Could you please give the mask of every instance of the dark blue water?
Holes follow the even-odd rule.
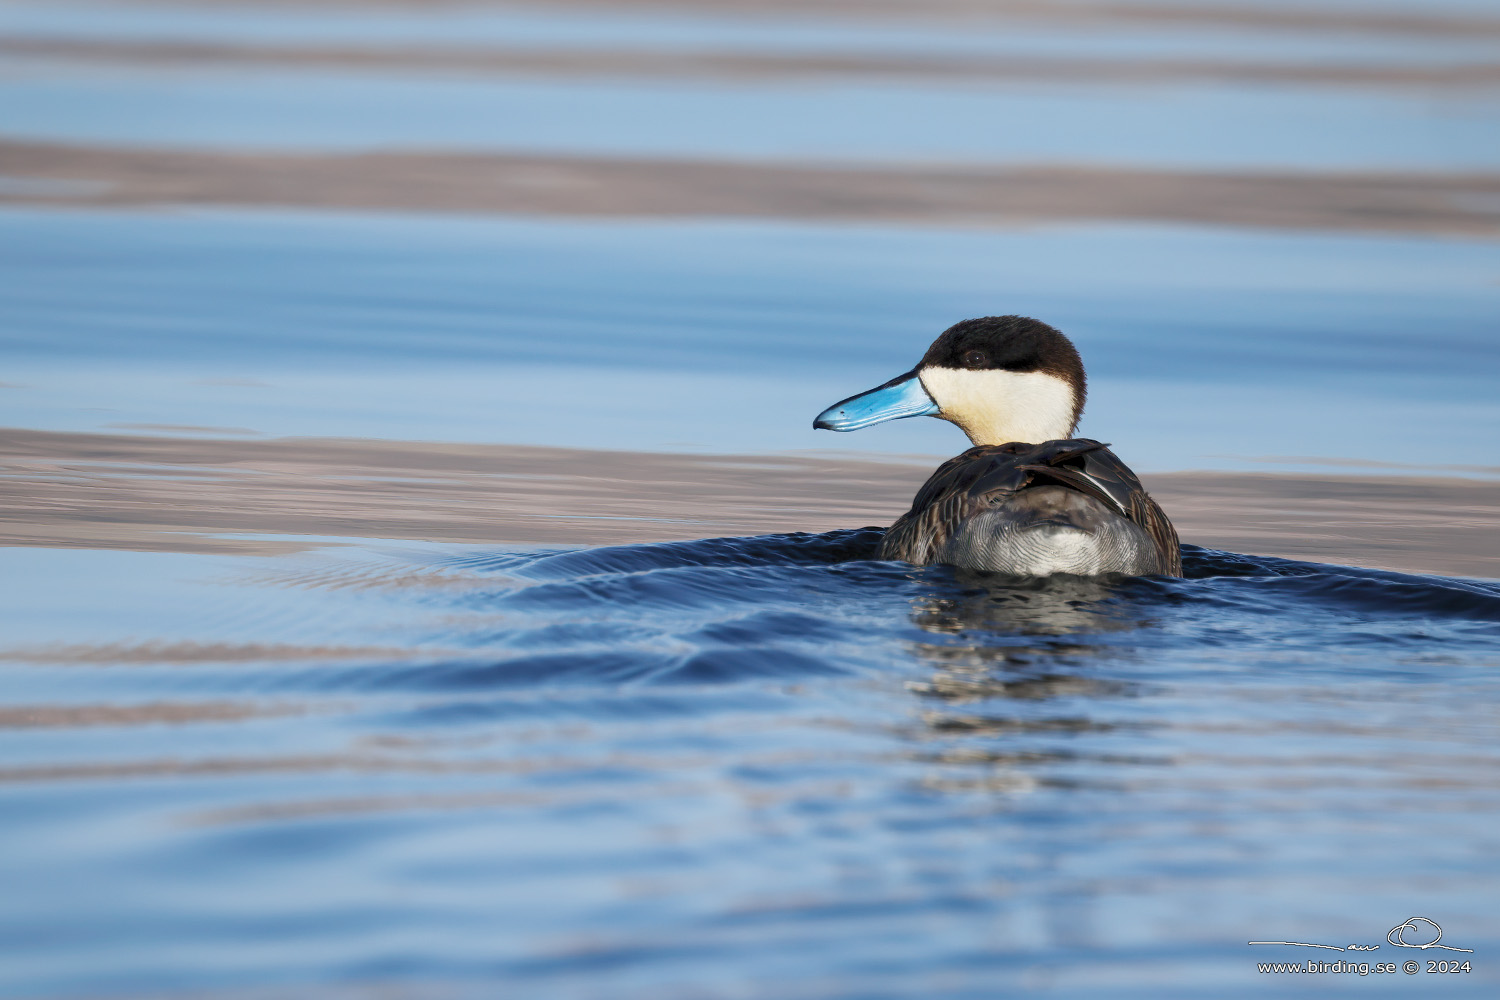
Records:
[[[85,552],[98,591],[133,594],[66,644],[8,652],[0,677],[12,702],[79,710],[74,718],[0,716],[0,882],[23,907],[0,907],[0,992],[13,996],[140,995],[259,986],[408,985],[424,996],[873,996],[1246,996],[1315,989],[1255,970],[1257,961],[1301,961],[1310,949],[1247,946],[1249,940],[1382,944],[1387,929],[1416,914],[1434,919],[1479,971],[1442,982],[1443,995],[1490,996],[1500,929],[1495,903],[1500,637],[1500,587],[1491,582],[1401,575],[1187,548],[1187,578],[1014,583],[872,560],[876,529],[588,549],[334,548],[247,565],[227,557]],[[39,550],[6,549],[8,600],[19,622],[77,575],[36,573]],[[1437,990],[1427,972],[1365,976],[1360,990]],[[1435,957],[1384,945],[1364,961]],[[15,638],[56,632],[35,618]]]

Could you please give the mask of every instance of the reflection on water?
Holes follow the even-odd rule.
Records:
[[[1491,583],[1348,569],[1187,548],[1186,579],[1018,582],[872,561],[877,530],[578,548],[347,546],[260,557],[173,553],[82,554],[97,594],[129,589],[136,601],[80,635],[53,611],[90,592],[56,563],[4,549],[8,606],[31,619],[1,651],[0,878],[23,907],[0,907],[0,986],[18,996],[165,995],[279,981],[404,984],[429,996],[488,990],[592,996],[689,995],[749,981],[759,993],[794,996],[889,995],[991,995],[992,983],[1067,962],[1060,995],[1094,996],[1103,980],[1125,976],[1124,995],[1161,996],[1186,977],[1244,996],[1257,986],[1245,939],[1364,939],[1372,912],[1399,923],[1417,903],[1467,946],[1500,947],[1486,880],[1496,866],[1486,840],[1500,808],[1493,782],[1500,703],[1500,589]]]
[[[935,772],[923,780],[924,787],[944,792],[1031,792],[1043,782],[1062,788],[1068,779],[1035,775],[1038,766],[1063,762],[1108,764],[1113,756],[1058,747],[1041,750],[1016,747],[1016,740],[1034,734],[1060,736],[1113,731],[1119,724],[1083,715],[1018,715],[1009,708],[1010,702],[1101,701],[1130,695],[1136,684],[1096,677],[1093,666],[1102,656],[1125,655],[1124,650],[1100,641],[1105,635],[1148,626],[1144,610],[1120,595],[1125,581],[1060,576],[1040,579],[1009,579],[991,574],[957,570],[913,603],[912,621],[923,630],[952,638],[946,643],[912,642],[912,654],[932,667],[931,679],[908,682],[907,688],[942,707],[924,712],[921,720],[941,748],[917,750],[913,759],[959,768]]]
[[[1087,664],[1110,650],[1091,641],[1102,633],[1123,632],[1148,624],[1140,609],[1118,599],[1122,581],[1068,577],[1017,580],[956,569],[952,580],[913,602],[912,621],[922,630],[954,638],[948,643],[912,642],[912,654],[935,668],[931,680],[911,684],[912,689],[950,704],[997,699],[1041,700],[1067,695],[1107,696],[1120,693],[1120,685],[1089,678]],[[932,723],[940,729],[949,725],[950,718],[936,715]],[[967,722],[953,724],[960,729],[974,728]]]
[[[991,574],[955,569],[953,579],[958,588],[952,595],[938,596],[914,604],[913,621],[926,631],[977,638],[976,633],[1056,637],[1087,631],[1137,627],[1118,616],[1129,614],[1128,608],[1121,607],[1116,594],[1122,582],[1101,578],[1062,576],[1022,579],[1011,579]]]
[[[912,652],[939,670],[924,691],[950,701],[993,697],[1034,699],[1049,697],[1055,685],[1059,692],[1099,691],[1073,672],[1055,673],[1055,668],[1086,661],[1101,651],[1085,640],[1099,632],[1124,631],[1144,624],[1131,620],[1132,609],[1116,604],[1117,581],[1070,577],[1015,580],[957,570],[947,593],[936,593],[913,602],[912,621],[922,630],[956,638],[949,644],[913,643]]]
[[[291,5],[0,3],[0,453],[0,995],[35,998],[882,998],[1327,996],[1326,979],[1258,975],[1248,940],[1369,941],[1418,912],[1477,957],[1443,996],[1496,996],[1500,596],[1497,567],[1494,484],[1420,477],[1496,472],[1496,19],[1483,0],[1349,4],[821,2]],[[784,455],[823,446],[806,422],[828,400],[910,366],[919,347],[961,315],[1037,314],[1075,335],[1093,375],[1086,429],[1147,470],[1335,464],[1408,478],[1183,474],[1159,482],[1185,538],[1323,563],[1188,548],[1186,579],[1020,584],[873,561],[877,532],[826,527],[889,522],[933,463]],[[910,420],[839,447],[931,455],[957,449],[951,427]],[[1347,562],[1438,571],[1427,577],[1335,565]]]

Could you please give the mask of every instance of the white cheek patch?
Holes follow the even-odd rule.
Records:
[[[928,367],[918,372],[923,387],[941,409],[941,415],[959,425],[975,444],[993,445],[1014,442],[1035,443],[1068,437],[1073,428],[1074,396],[1071,385],[1054,375],[1039,372],[1021,373],[995,369],[974,370]]]

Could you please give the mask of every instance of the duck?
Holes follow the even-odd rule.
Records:
[[[940,465],[916,494],[910,509],[884,531],[878,557],[922,566],[936,564],[1015,577],[1183,575],[1180,543],[1172,522],[1125,463],[1100,441],[1073,437],[1086,401],[1086,373],[1078,350],[1060,330],[1031,317],[1008,315],[963,320],[937,336],[915,368],[881,385],[833,404],[815,418],[814,429],[849,432],[894,419],[931,415],[958,425],[974,446]]]

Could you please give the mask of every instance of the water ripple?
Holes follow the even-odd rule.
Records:
[[[236,600],[211,625],[237,638],[130,637],[8,651],[0,663],[10,693],[0,709],[0,877],[29,906],[24,925],[0,911],[1,978],[39,995],[101,991],[104,981],[62,971],[111,925],[203,955],[203,984],[242,982],[247,940],[301,983],[366,973],[384,981],[496,983],[539,994],[588,995],[602,968],[652,976],[623,995],[671,995],[656,987],[774,952],[785,981],[800,989],[834,969],[841,982],[917,981],[937,968],[989,983],[1016,965],[1006,946],[1106,963],[1160,987],[1160,953],[1140,945],[1139,928],[1232,966],[1246,938],[1285,933],[1255,899],[1331,912],[1329,934],[1373,914],[1398,922],[1417,898],[1468,946],[1500,942],[1488,896],[1500,712],[1500,585],[1186,548],[1186,579],[1021,580],[875,561],[876,529],[591,548],[339,547],[267,560],[214,581]],[[95,960],[144,984],[172,981],[157,952]],[[284,630],[336,617],[340,644],[282,642]]]

